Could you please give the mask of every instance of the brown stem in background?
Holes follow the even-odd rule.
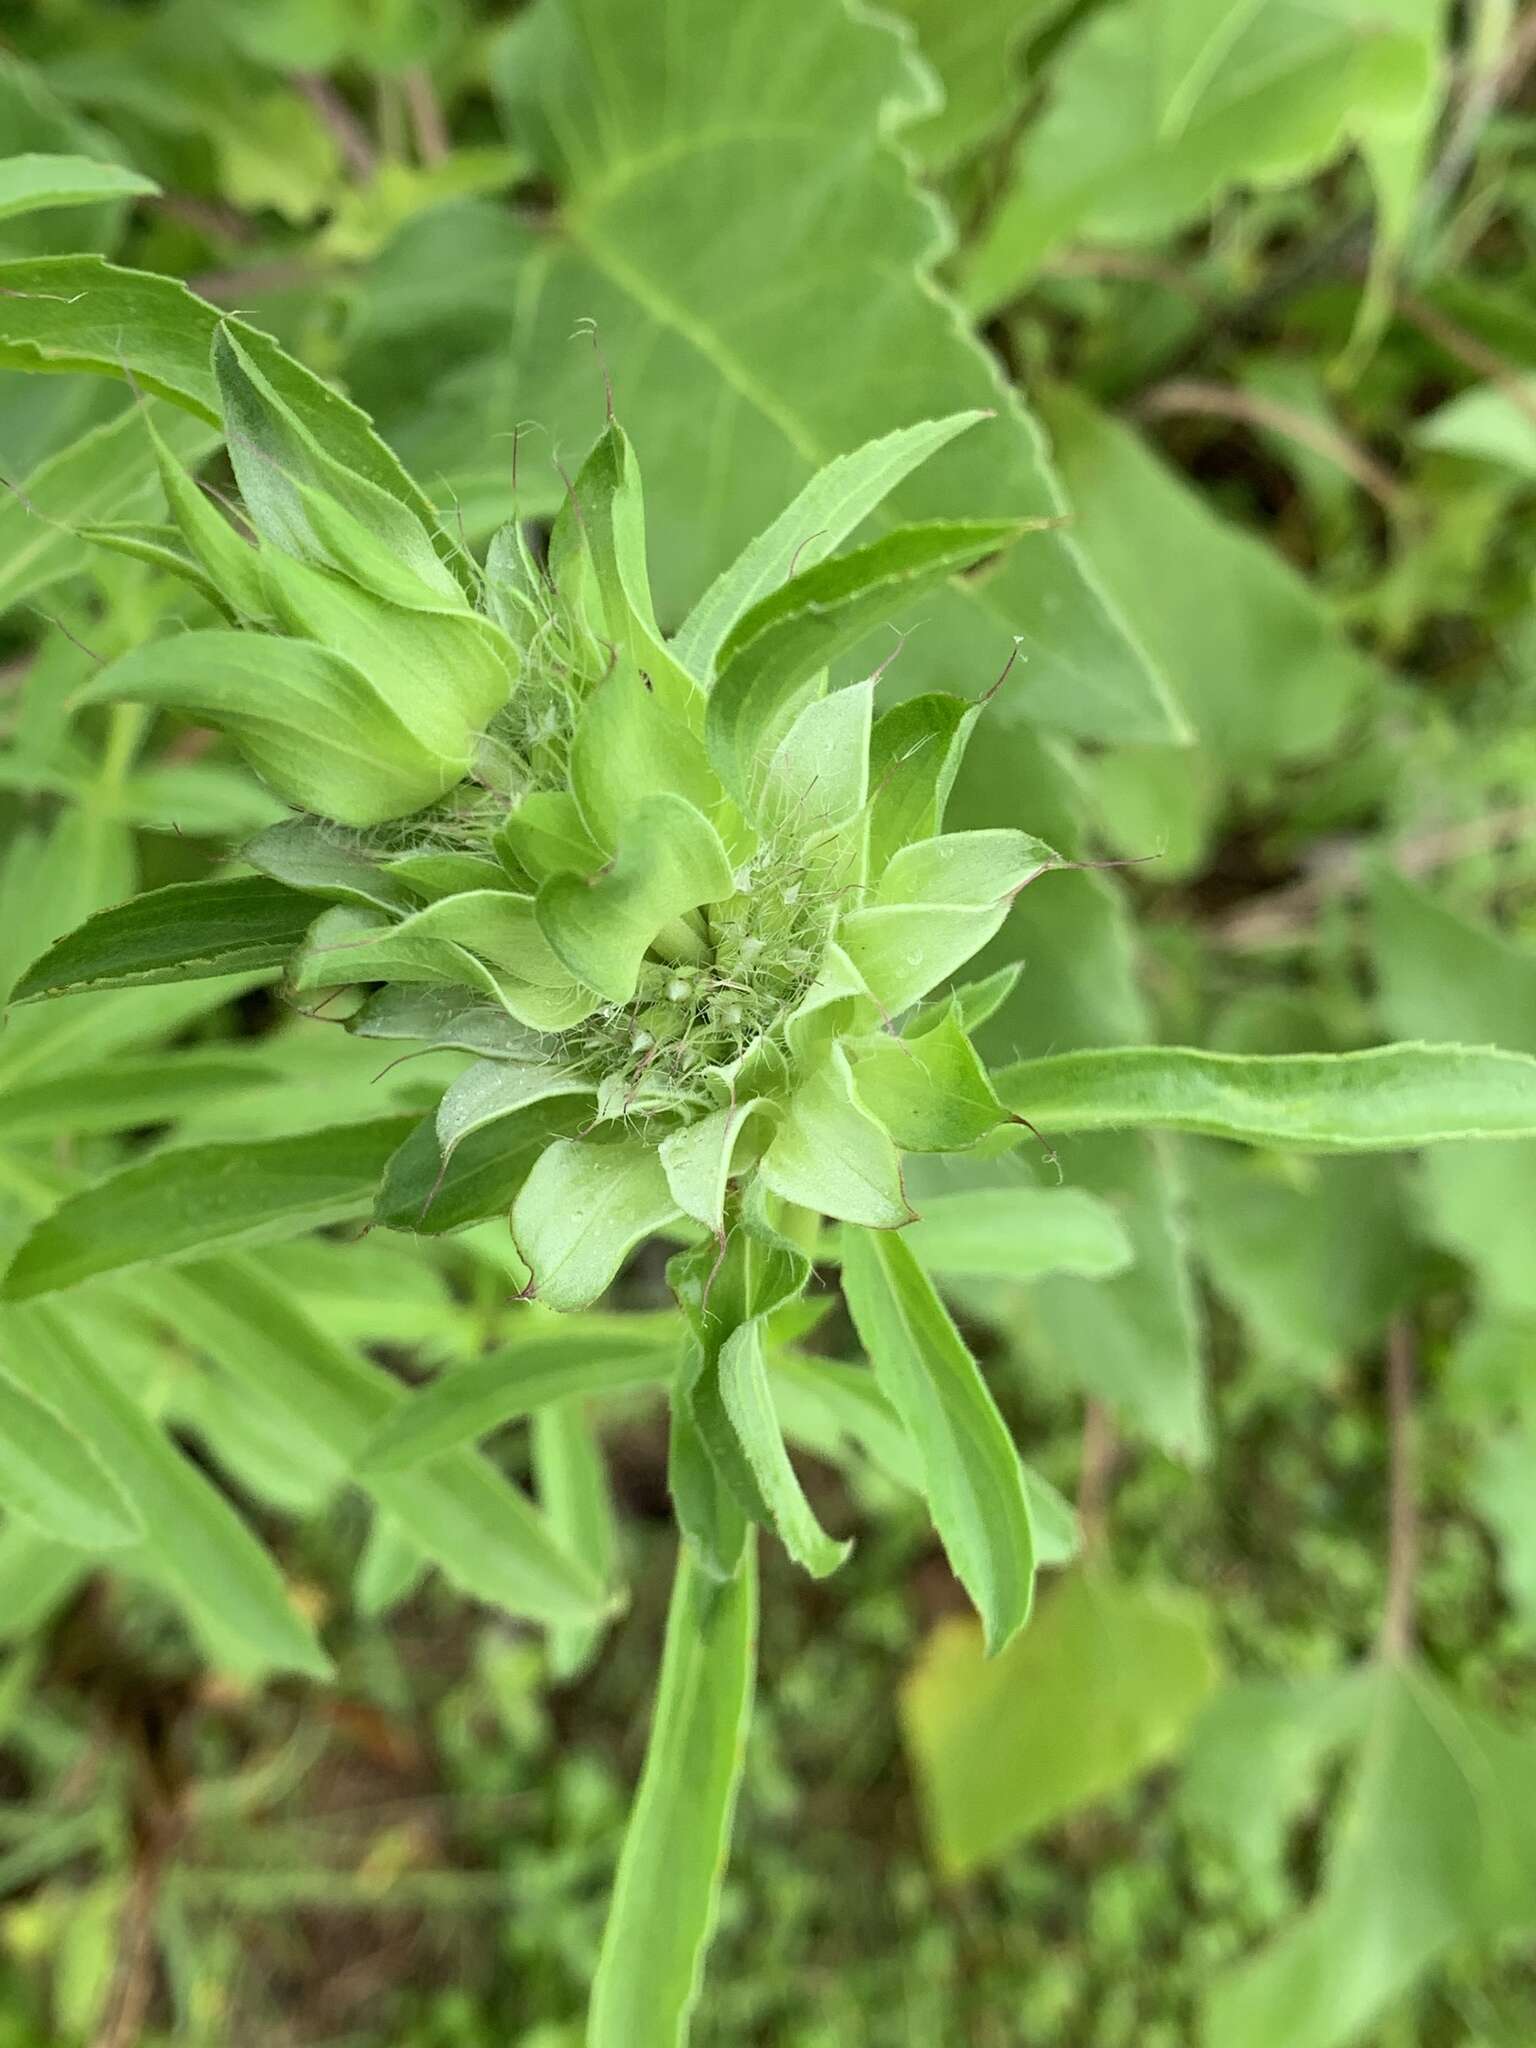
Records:
[[[1397,314],[1465,367],[1493,382],[1528,419],[1536,425],[1536,392],[1529,377],[1524,377],[1509,361],[1430,302],[1410,292],[1399,292],[1396,298]]]
[[[1414,1410],[1416,1369],[1414,1332],[1407,1318],[1399,1315],[1388,1327],[1386,1355],[1386,1382],[1389,1469],[1387,1582],[1378,1640],[1379,1654],[1399,1661],[1412,1650],[1416,1583],[1420,1554],[1417,1437]]]
[[[1119,1454],[1119,1439],[1112,1413],[1104,1402],[1090,1397],[1085,1408],[1077,1507],[1084,1560],[1099,1558],[1106,1544],[1109,1498]]]
[[[1157,385],[1141,396],[1135,409],[1146,418],[1175,414],[1196,414],[1228,419],[1253,428],[1271,431],[1301,444],[1338,467],[1396,518],[1404,509],[1405,497],[1392,473],[1343,432],[1286,405],[1239,388],[1181,378]]]
[[[373,143],[363,124],[331,82],[319,74],[297,73],[291,78],[295,89],[306,99],[335,140],[354,179],[362,183],[372,178],[376,167],[376,155]]]
[[[1515,93],[1536,57],[1536,11],[1531,11],[1513,28],[1505,46],[1492,65],[1468,78],[1444,150],[1424,184],[1419,210],[1422,220],[1433,224],[1471,168],[1487,124],[1501,103]]]
[[[1259,894],[1206,928],[1220,945],[1239,951],[1300,938],[1330,900],[1358,895],[1365,885],[1370,857],[1380,854],[1404,877],[1415,878],[1536,834],[1536,805],[1524,805],[1497,811],[1477,819],[1423,833],[1383,849],[1367,844],[1344,843],[1318,849],[1311,858],[1312,872],[1300,882]]]
[[[144,2033],[155,1988],[156,1966],[155,1921],[164,1877],[182,1830],[181,1818],[173,1807],[157,1807],[152,1814],[141,1817],[142,1838],[139,1842],[130,1887],[119,1922],[117,1955],[103,2016],[92,2041],[92,2048],[134,2048]]]
[[[401,76],[417,153],[423,165],[432,166],[441,163],[449,155],[450,143],[444,113],[429,72],[422,66],[411,66]]]

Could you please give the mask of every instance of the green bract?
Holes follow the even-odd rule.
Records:
[[[833,686],[828,665],[865,640],[893,605],[1004,548],[1023,528],[1002,521],[907,526],[794,574],[793,548],[766,574],[761,542],[709,593],[703,621],[669,646],[651,609],[639,474],[623,430],[610,422],[578,474],[540,561],[516,526],[495,536],[483,570],[434,538],[411,507],[325,452],[235,337],[219,329],[212,359],[253,548],[156,442],[189,573],[231,622],[140,647],[99,674],[87,696],[159,704],[223,727],[278,794],[303,811],[242,849],[258,872],[315,903],[286,969],[293,994],[346,1015],[353,1031],[479,1054],[440,1102],[430,1147],[418,1135],[388,1174],[383,1220],[432,1232],[507,1210],[534,1296],[563,1311],[592,1303],[639,1240],[671,1225],[721,1244],[733,1228],[772,1240],[790,1210],[885,1229],[910,1221],[900,1153],[969,1147],[1007,1120],[952,1005],[916,1007],[996,933],[1016,892],[1056,863],[1051,850],[1019,829],[943,834],[943,810],[977,707],[931,695],[877,714],[875,676]],[[878,443],[863,508],[974,415]]]

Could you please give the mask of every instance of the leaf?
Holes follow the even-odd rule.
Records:
[[[224,629],[195,629],[135,648],[107,665],[77,696],[76,702],[134,701],[207,720],[232,735],[251,765],[278,794],[295,805],[352,826],[368,826],[419,810],[447,792],[467,768],[468,752],[459,761],[431,751],[409,730],[366,675],[348,660],[312,642]]]
[[[1097,1280],[1121,1272],[1133,1262],[1133,1247],[1124,1227],[1108,1204],[1074,1187],[1051,1189],[1014,1186],[968,1190],[923,1198],[919,1218],[903,1233],[910,1250],[924,1267],[941,1275],[992,1277],[1026,1282],[1046,1273],[1071,1273]]]
[[[736,1576],[722,1585],[702,1572],[688,1545],[680,1548],[650,1741],[627,1828],[591,1995],[586,2036],[588,2048],[681,2048],[700,1986],[703,1956],[714,1927],[752,1701],[757,1611],[756,1561],[749,1545]]]
[[[1270,546],[1221,518],[1132,432],[1063,387],[1052,387],[1042,403],[1084,542],[1132,631],[1166,678],[1201,744],[1201,754],[1164,757],[1170,772],[1242,783],[1273,763],[1316,757],[1332,747],[1349,715],[1385,680],[1381,670],[1350,644],[1321,595]],[[1131,844],[1125,827],[1115,827],[1116,843],[1134,855],[1156,853],[1162,838]]]
[[[700,1222],[718,1236],[723,1229],[727,1190],[734,1167],[735,1152],[751,1120],[765,1105],[753,1100],[723,1107],[663,1139],[657,1150],[678,1210]]]
[[[709,695],[705,730],[710,756],[727,788],[741,796],[748,792],[753,761],[780,736],[786,715],[799,705],[799,693],[817,672],[891,618],[897,608],[1008,546],[1027,530],[1025,521],[938,522],[900,528],[864,546],[803,571],[759,601],[740,620],[720,648],[718,676]]]
[[[967,1149],[1010,1120],[984,1069],[951,1004],[920,1031],[900,1036],[883,1034],[855,1043],[855,1084],[859,1100],[884,1128],[901,1151],[946,1153]]]
[[[444,1162],[432,1116],[423,1120],[388,1161],[374,1207],[375,1221],[391,1229],[436,1237],[494,1216],[506,1217],[515,1196],[551,1139],[568,1137],[591,1123],[591,1104],[580,1096],[545,1097],[511,1118],[485,1127],[462,1140]]]
[[[29,370],[86,371],[123,378],[144,391],[167,398],[218,428],[222,418],[211,360],[212,341],[221,328],[232,336],[307,430],[340,461],[431,523],[434,511],[361,412],[259,331],[224,315],[170,278],[117,267],[96,256],[69,255],[0,263],[0,364]]]
[[[794,1091],[758,1168],[765,1186],[783,1199],[821,1214],[879,1229],[897,1228],[913,1215],[902,1184],[900,1158],[889,1136],[861,1104],[846,1054],[836,1044]]]
[[[315,818],[291,818],[271,826],[241,848],[241,859],[284,887],[321,899],[398,912],[416,907],[412,893],[388,871]]]
[[[714,827],[687,800],[665,791],[642,796],[621,828],[614,860],[591,879],[570,872],[555,874],[542,884],[535,903],[539,926],[550,946],[577,980],[615,1004],[633,999],[645,954],[666,928],[698,906],[732,896],[735,886],[730,861]]]
[[[104,1371],[59,1309],[6,1310],[2,1324],[9,1378],[54,1409],[93,1449],[144,1523],[143,1557],[218,1643],[247,1664],[291,1670],[322,1680],[331,1668],[308,1625],[290,1603],[277,1568],[226,1499]]]
[[[175,1331],[273,1404],[288,1429],[348,1469],[390,1417],[409,1407],[409,1396],[394,1375],[334,1338],[257,1259],[236,1255],[157,1275],[147,1303],[169,1319]],[[562,1547],[546,1520],[505,1476],[469,1449],[456,1449],[411,1472],[368,1473],[361,1483],[415,1546],[470,1595],[519,1615],[557,1625],[589,1622],[602,1617],[611,1606],[605,1584]]]
[[[23,973],[10,998],[18,1003],[90,990],[115,989],[220,976],[280,966],[300,943],[316,912],[310,899],[260,876],[171,884],[98,912],[58,941]]]
[[[681,1327],[673,1315],[647,1317],[632,1313],[613,1317],[586,1315],[574,1323],[515,1341],[490,1356],[441,1374],[400,1406],[360,1453],[359,1470],[367,1474],[410,1468],[549,1405],[666,1384],[674,1372],[682,1339]]]
[[[107,1133],[170,1121],[183,1114],[218,1105],[234,1095],[269,1085],[279,1077],[276,1069],[215,1047],[193,1047],[177,1052],[140,1056],[8,1089],[0,1075],[0,1139],[10,1142],[75,1134]]]
[[[1383,5],[1315,10],[1303,0],[1272,0],[1250,11],[1191,105],[1173,82],[1163,48],[1164,7],[1125,8],[1087,21],[1057,63],[1054,98],[1014,160],[1009,187],[971,255],[963,284],[966,303],[980,317],[1018,294],[1050,251],[1072,236],[1121,244],[1159,238],[1206,209],[1232,183],[1282,183],[1330,160],[1348,139],[1413,110],[1425,87],[1425,54],[1417,36],[1392,32],[1393,13]]]
[[[567,343],[577,319],[591,318],[617,375],[619,405],[645,466],[648,511],[670,544],[655,566],[658,616],[673,620],[827,462],[925,414],[997,408],[998,422],[956,440],[894,493],[882,523],[976,516],[1050,517],[1063,510],[1030,418],[932,280],[952,233],[929,194],[917,191],[896,130],[931,105],[931,84],[890,24],[810,0],[752,0],[718,11],[667,0],[641,17],[621,0],[553,0],[524,15],[492,53],[508,134],[531,148],[558,201],[537,228],[488,203],[440,210],[409,226],[365,282],[348,367],[353,386],[387,415],[392,437],[426,473],[446,473],[466,503],[490,496],[492,520],[510,513],[506,462],[490,438],[508,426],[506,393],[546,424],[556,445],[584,445],[596,403],[591,362]],[[1011,635],[1026,637],[1018,701],[1023,712],[1121,738],[1169,739],[1177,719],[1097,592],[1069,533],[1050,533],[980,583],[936,592],[904,659],[915,687],[985,688]]]
[[[950,1562],[981,1617],[988,1654],[1001,1650],[1028,1618],[1033,1587],[1033,1540],[1023,1479],[1016,1450],[974,1360],[911,1252],[900,1238],[861,1230],[843,1231],[843,1288],[851,1316],[880,1384],[917,1448],[933,1520]]]
[[[1536,423],[1529,409],[1536,383],[1525,379],[1520,386],[1523,405],[1510,387],[1492,384],[1477,385],[1459,394],[1412,426],[1413,437],[1421,446],[1508,469],[1527,479],[1536,477]]]
[[[973,1625],[957,1617],[934,1629],[902,1691],[902,1721],[934,1848],[946,1873],[961,1876],[1083,1805],[1104,1798],[1177,1750],[1195,1715],[1217,1683],[1219,1670],[1206,1608],[1188,1594],[1119,1585],[1101,1573],[1080,1571],[1062,1579],[1043,1600],[1031,1627],[989,1661]]]
[[[59,579],[81,573],[94,565],[82,534],[93,522],[159,511],[159,490],[144,461],[145,407],[129,407],[47,455],[0,502],[0,612],[20,604]],[[167,429],[188,459],[198,459],[216,445],[216,433],[202,424],[174,415]]]
[[[70,207],[157,193],[160,189],[153,181],[119,164],[78,156],[28,153],[0,158],[0,220],[46,208]]]
[[[825,464],[728,568],[722,570],[680,627],[673,644],[677,658],[698,677],[710,679],[718,652],[743,616],[800,568],[808,568],[835,551],[887,497],[896,485],[955,437],[991,415],[976,408],[897,429]]]
[[[3,1299],[18,1300],[64,1289],[90,1278],[152,1262],[175,1260],[230,1246],[267,1241],[366,1214],[385,1163],[412,1126],[409,1118],[391,1117],[288,1137],[175,1148],[130,1164],[65,1201],[35,1227],[12,1262],[0,1290]]]
[[[639,1140],[607,1144],[560,1139],[544,1150],[518,1194],[512,1212],[513,1237],[532,1276],[530,1293],[552,1309],[568,1310],[586,1307],[607,1289],[628,1254],[678,1214],[655,1148]]]
[[[436,1134],[445,1163],[467,1138],[541,1103],[562,1097],[592,1097],[594,1085],[582,1076],[566,1072],[552,1062],[525,1065],[503,1060],[479,1061],[459,1075],[444,1094],[436,1113]]]
[[[142,1523],[133,1505],[92,1446],[68,1427],[58,1414],[22,1382],[12,1381],[0,1356],[0,1492],[7,1514],[16,1514],[45,1537],[84,1550],[107,1549],[135,1542],[142,1535]]]
[[[601,1446],[579,1402],[559,1402],[542,1408],[534,1414],[531,1436],[531,1461],[543,1510],[565,1544],[605,1584],[617,1577],[618,1537]],[[568,1683],[580,1674],[598,1647],[602,1632],[593,1626],[559,1625],[549,1632],[549,1670],[556,1683]]]
[[[1177,1129],[1249,1142],[1341,1151],[1398,1150],[1453,1139],[1536,1135],[1536,1058],[1489,1049],[1407,1044],[1334,1055],[1245,1056],[1178,1048],[1123,1047],[1020,1062],[994,1076],[1001,1098],[1044,1130],[1058,1132],[1135,1127]]]
[[[762,1317],[757,1316],[731,1330],[719,1352],[718,1377],[721,1403],[748,1466],[768,1521],[792,1558],[814,1578],[826,1577],[839,1568],[853,1547],[850,1541],[834,1539],[823,1530],[807,1500],[788,1455],[770,1389]]]
[[[1205,1995],[1205,2038],[1216,2048],[1346,2048],[1452,1946],[1536,1919],[1536,1870],[1530,1825],[1536,1804],[1536,1746],[1483,1717],[1464,1713],[1426,1672],[1388,1664],[1374,1675],[1371,1719],[1318,1898],[1268,1944],[1215,1978]]]
[[[967,744],[984,707],[956,696],[930,694],[907,699],[884,712],[873,728],[870,748],[869,873],[881,876],[895,853],[908,843],[937,835]]]

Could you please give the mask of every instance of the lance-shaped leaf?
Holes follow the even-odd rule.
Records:
[[[1061,863],[1052,850],[1029,834],[1002,828],[944,835],[907,845],[895,855],[877,881],[872,902],[841,917],[837,939],[886,1013],[900,1012],[954,972],[999,930],[1015,895],[1028,884]]]
[[[348,1021],[347,1027],[355,1036],[386,1041],[415,1041],[433,1047],[465,1051],[481,1057],[526,1060],[542,1051],[539,1037],[498,1008],[478,999],[470,989],[387,985],[375,991]]]
[[[921,1217],[904,1233],[909,1247],[926,1268],[945,1276],[994,1278],[1025,1282],[1049,1273],[1068,1273],[1099,1280],[1123,1271],[1133,1262],[1133,1246],[1124,1226],[1110,1205],[1077,1188],[997,1187],[965,1190],[924,1199]]]
[[[1322,1150],[1395,1150],[1466,1138],[1503,1138],[1536,1135],[1536,1058],[1490,1049],[1403,1044],[1338,1055],[1243,1056],[1180,1048],[1126,1047],[1066,1054],[1017,1063],[994,1076],[1001,1099],[1042,1127],[1054,1132],[1160,1126],[1254,1143]]]
[[[676,795],[663,792],[642,797],[621,830],[613,862],[590,880],[569,873],[552,876],[542,885],[536,901],[539,926],[552,949],[577,980],[612,1002],[625,1003],[634,996],[644,955],[666,928],[695,908],[730,896],[735,889],[731,864],[714,826],[692,805]]]
[[[740,797],[748,790],[753,762],[778,736],[811,678],[901,606],[1009,545],[1026,530],[1027,521],[943,522],[900,528],[870,544],[805,570],[750,608],[719,649],[719,673],[707,703],[706,734],[711,757],[725,785]]]
[[[28,153],[0,159],[0,220],[39,210],[84,205],[157,193],[159,188],[153,181],[121,165],[82,156]]]
[[[465,765],[430,751],[408,729],[363,672],[335,653],[312,643],[219,629],[185,632],[132,650],[104,668],[78,695],[77,702],[133,701],[207,720],[231,734],[252,766],[276,792],[298,806],[353,826],[369,825],[417,811],[444,794],[459,779]]]
[[[861,1103],[846,1053],[835,1043],[790,1099],[759,1167],[764,1184],[781,1198],[820,1214],[881,1229],[895,1229],[913,1218],[902,1183],[899,1154],[889,1135]]]
[[[0,1492],[8,1514],[15,1513],[46,1537],[85,1550],[113,1548],[139,1540],[143,1526],[137,1510],[88,1440],[80,1437],[40,1395],[7,1377],[4,1352],[0,1348]]]
[[[9,1141],[131,1130],[168,1121],[279,1081],[281,1072],[275,1065],[243,1057],[244,1047],[222,1048],[214,1046],[116,1060],[8,1088],[0,1078],[0,1136]]]
[[[569,1310],[586,1307],[606,1290],[630,1252],[679,1214],[655,1148],[642,1141],[603,1143],[559,1140],[542,1154],[519,1192],[512,1211],[513,1237],[532,1278],[530,1293],[551,1308]]]
[[[257,329],[223,315],[171,278],[116,266],[95,255],[69,255],[0,263],[0,363],[29,370],[86,371],[129,380],[142,390],[180,404],[216,427],[223,421],[211,359],[213,339],[220,330],[233,338],[269,387],[333,459],[372,482],[427,522],[434,519],[433,509],[361,411]]]
[[[394,1375],[329,1334],[259,1259],[236,1256],[157,1276],[143,1291],[148,1306],[169,1318],[179,1337],[210,1355],[235,1381],[249,1383],[278,1414],[285,1429],[345,1472],[385,1419],[409,1406],[409,1396]],[[523,1493],[480,1456],[461,1448],[418,1470],[368,1475],[362,1482],[373,1498],[429,1559],[470,1595],[529,1618],[556,1624],[590,1622],[611,1606],[605,1585],[566,1550]]]
[[[763,1320],[758,1317],[731,1331],[720,1351],[718,1373],[720,1397],[766,1513],[789,1554],[814,1577],[825,1577],[839,1568],[853,1547],[850,1541],[831,1538],[822,1528],[810,1506],[788,1456],[769,1381]]]
[[[277,1568],[228,1501],[155,1422],[109,1375],[62,1309],[33,1307],[6,1312],[1,1325],[9,1378],[54,1409],[92,1447],[136,1507],[143,1525],[143,1561],[185,1602],[220,1648],[250,1668],[277,1667],[324,1679],[331,1669],[309,1626],[289,1600]]]
[[[357,1468],[364,1474],[414,1467],[549,1405],[665,1385],[675,1372],[685,1330],[675,1313],[608,1315],[593,1314],[509,1344],[488,1357],[441,1374],[399,1407],[364,1447]]]
[[[167,506],[198,573],[217,591],[219,609],[252,620],[266,618],[269,608],[262,580],[259,551],[210,501],[150,420],[148,426]]]
[[[312,900],[263,876],[169,884],[98,912],[59,940],[24,972],[11,997],[17,1003],[93,990],[115,989],[216,977],[280,966],[300,944],[316,913]]]
[[[0,1294],[9,1301],[49,1293],[102,1274],[230,1246],[269,1241],[368,1213],[382,1169],[412,1127],[409,1118],[391,1117],[286,1137],[189,1146],[158,1152],[69,1197],[33,1229],[9,1267]]]
[[[848,1307],[882,1390],[901,1418],[919,1453],[930,1510],[951,1564],[979,1611],[989,1652],[1000,1650],[1029,1617],[1034,1571],[1033,1541],[1026,1491],[1017,1452],[974,1360],[928,1280],[901,1238],[862,1230],[843,1232],[843,1284]]]
[[[591,1996],[586,2037],[590,2048],[680,2048],[699,1991],[704,1952],[713,1931],[751,1710],[756,1647],[757,1586],[755,1557],[749,1544],[736,1575],[722,1584],[703,1572],[686,1542],[680,1546],[650,1742],[625,1837]]]
[[[619,1571],[619,1543],[614,1504],[598,1434],[578,1400],[547,1405],[534,1413],[529,1454],[542,1509],[565,1546],[605,1585],[616,1581]],[[551,1628],[548,1644],[548,1668],[556,1683],[568,1683],[587,1666],[602,1639],[599,1625],[564,1624]]]
[[[700,679],[709,680],[718,651],[740,619],[799,568],[808,569],[834,551],[907,475],[959,434],[992,414],[977,408],[919,422],[874,439],[822,466],[785,509],[714,581],[689,614],[672,643],[678,659]]]
[[[554,1139],[569,1137],[592,1121],[591,1101],[585,1095],[571,1094],[545,1098],[462,1139],[445,1161],[442,1154],[433,1117],[424,1118],[387,1162],[374,1207],[375,1221],[389,1228],[425,1235],[442,1235],[495,1216],[504,1218],[540,1155]]]
[[[855,1086],[862,1105],[882,1124],[899,1150],[923,1153],[960,1151],[972,1146],[1010,1119],[951,1003],[919,1031],[899,1037],[883,1033],[853,1044]]]

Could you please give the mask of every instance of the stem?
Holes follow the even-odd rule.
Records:
[[[1158,385],[1143,395],[1135,409],[1149,418],[1181,413],[1223,418],[1257,429],[1267,430],[1294,441],[1334,464],[1396,519],[1405,510],[1405,494],[1393,475],[1368,452],[1337,428],[1271,399],[1237,388],[1197,380],[1173,379]]]
[[[376,170],[376,155],[373,143],[361,121],[329,80],[319,74],[299,73],[293,76],[292,84],[308,102],[333,137],[352,176],[358,183],[370,180]]]
[[[1109,1498],[1119,1451],[1118,1434],[1112,1413],[1106,1403],[1090,1397],[1085,1407],[1077,1507],[1084,1561],[1097,1560],[1106,1546]]]
[[[1390,1324],[1387,1335],[1386,1380],[1389,1473],[1387,1582],[1378,1640],[1379,1654],[1398,1661],[1410,1654],[1413,1642],[1416,1579],[1421,1549],[1418,1492],[1417,1439],[1414,1412],[1415,1382],[1415,1341],[1408,1318],[1399,1315]]]
[[[417,153],[422,164],[429,167],[441,163],[449,155],[450,143],[442,106],[427,68],[418,65],[410,67],[401,75]]]

